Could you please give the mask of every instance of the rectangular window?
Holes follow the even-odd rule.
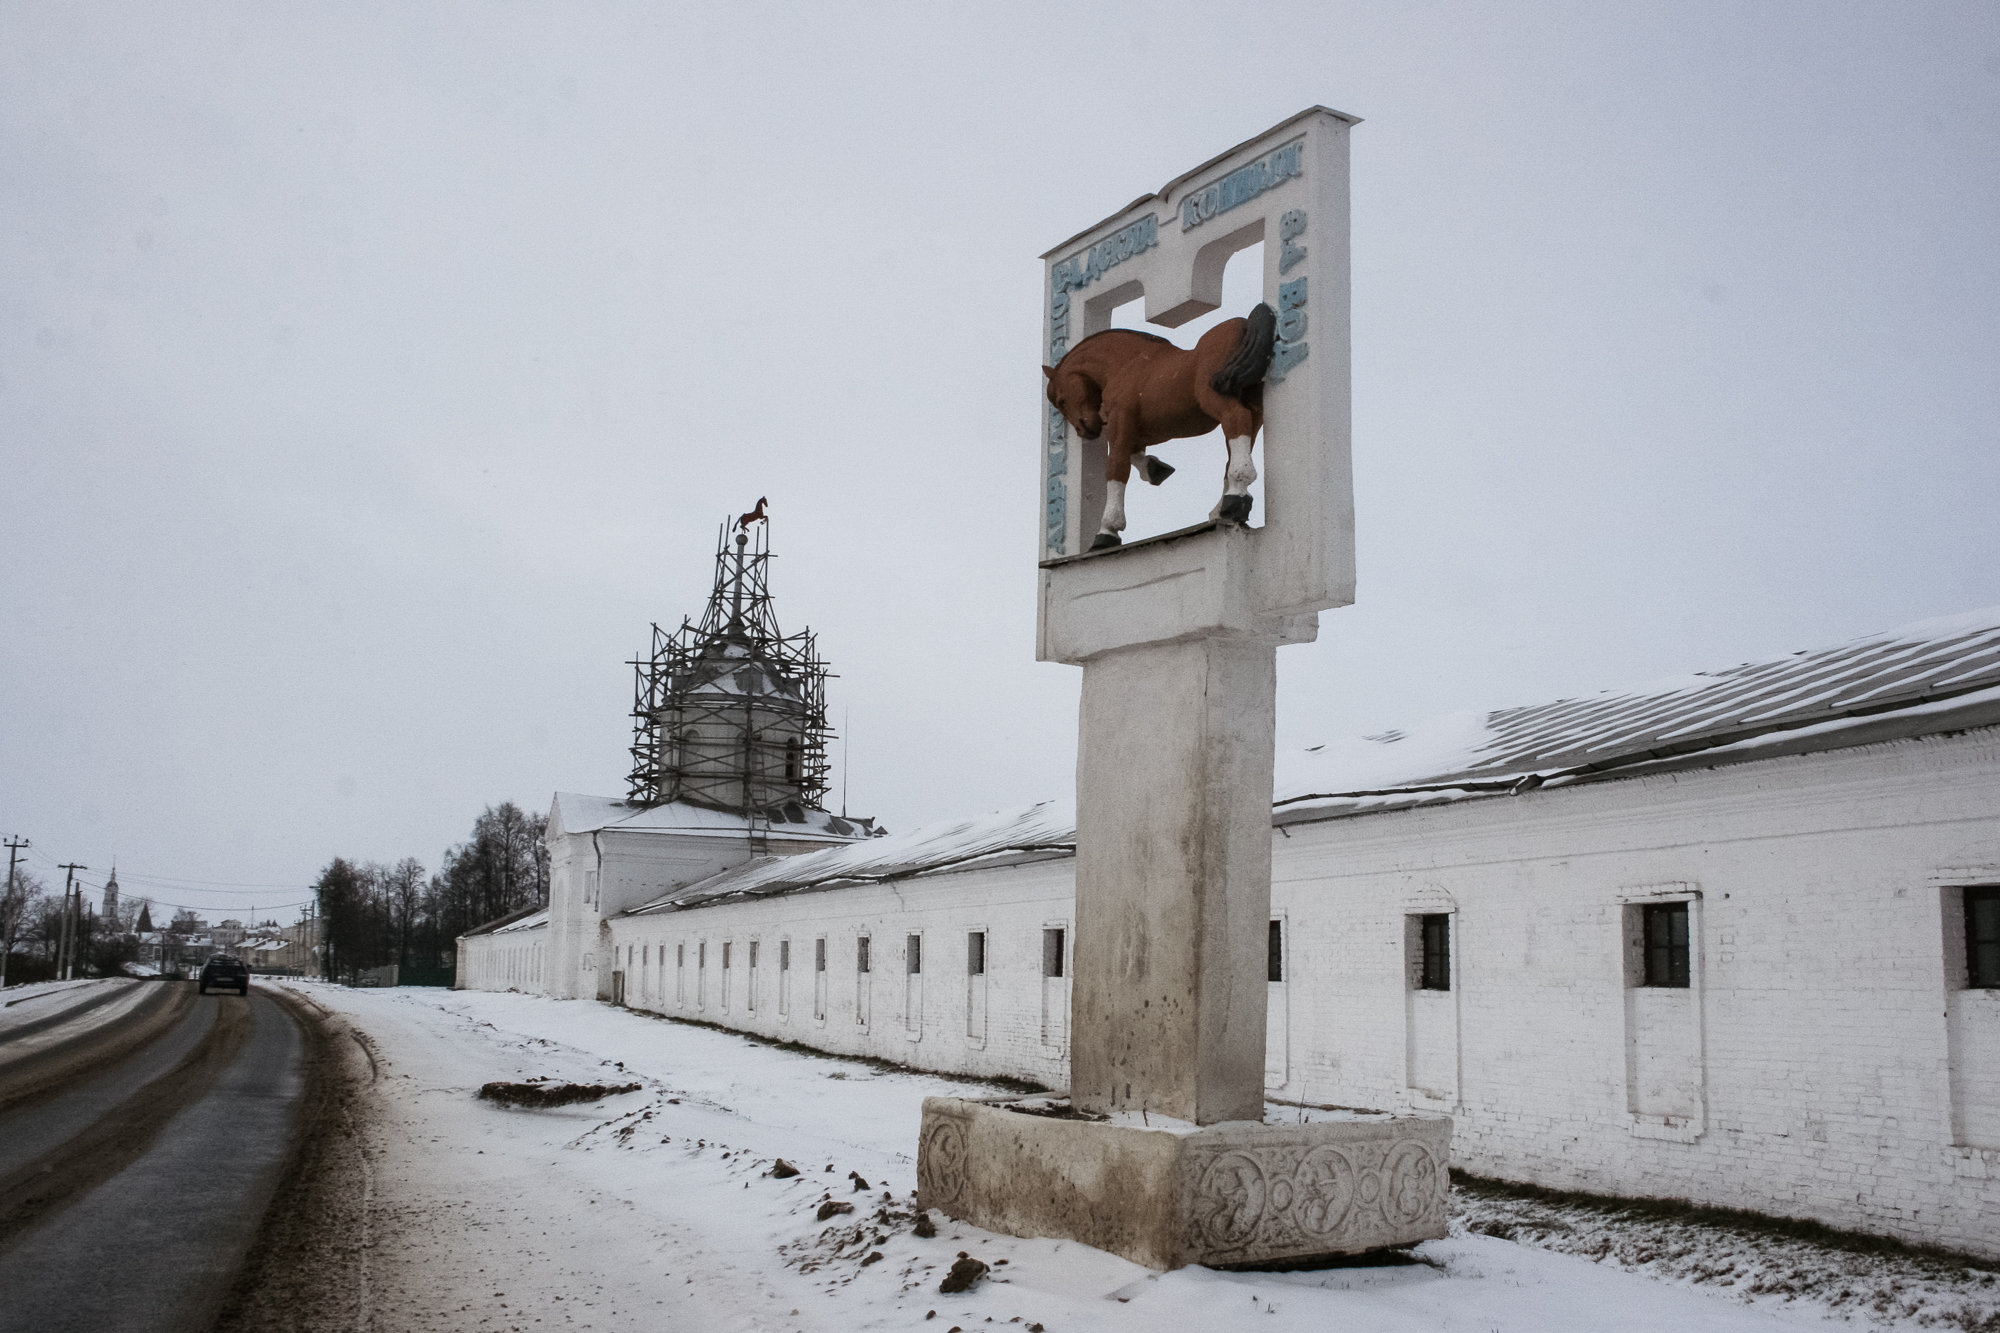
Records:
[[[1451,988],[1450,969],[1450,915],[1445,913],[1423,914],[1421,922],[1422,957],[1419,989],[1448,992]]]
[[[1046,978],[1060,978],[1064,976],[1065,929],[1054,928],[1043,930],[1043,946],[1042,975]]]
[[[781,940],[780,945],[780,954],[779,967],[781,971],[790,971],[790,940]]]
[[[732,945],[730,942],[725,942],[722,947],[722,967],[726,970],[731,967]]]
[[[1964,889],[1965,931],[1968,987],[1975,989],[2000,989],[2000,887],[1987,886]]]
[[[759,941],[751,941],[749,947],[748,966],[754,969],[758,966],[759,960]]]
[[[922,974],[922,937],[918,935],[909,935],[906,939],[906,971],[910,974]]]
[[[827,969],[827,960],[826,939],[822,937],[815,940],[815,971],[824,973]]]
[[[1267,973],[1269,982],[1280,982],[1284,981],[1283,956],[1283,923],[1279,920],[1269,921],[1267,953]]]
[[[1644,953],[1644,986],[1651,987],[1690,988],[1689,904],[1685,902],[1643,904],[1642,910]]]
[[[870,936],[860,936],[857,941],[857,972],[864,974],[870,972]]]
[[[984,931],[968,933],[968,963],[967,968],[969,976],[983,976],[986,971],[986,936]]]

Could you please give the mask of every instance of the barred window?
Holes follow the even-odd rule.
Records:
[[[968,933],[968,961],[967,968],[969,976],[980,976],[986,973],[986,936],[984,931]]]
[[[866,973],[870,972],[870,937],[862,936],[857,939],[857,973]]]
[[[1650,987],[1688,988],[1690,983],[1689,903],[1684,902],[1643,904],[1644,985]]]
[[[2000,886],[1969,887],[1964,891],[1965,933],[1969,988],[2000,989]]]
[[[1421,918],[1421,940],[1422,954],[1419,987],[1424,990],[1447,991],[1451,990],[1450,969],[1450,915],[1444,913],[1424,914]]]

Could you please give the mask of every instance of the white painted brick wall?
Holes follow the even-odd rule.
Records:
[[[1428,1085],[1442,1062],[1456,1065],[1454,1164],[1482,1175],[1613,1194],[1690,1198],[2000,1256],[2000,1143],[1961,1145],[1965,1127],[2000,1122],[1979,1100],[2000,1081],[1983,1027],[1959,1041],[1957,1070],[1947,1008],[1981,1024],[1990,995],[1960,991],[1948,968],[1954,886],[2000,882],[2000,735],[1993,730],[1286,827],[1274,837],[1273,912],[1287,920],[1287,975],[1273,1013],[1287,1022],[1274,1097],[1385,1109],[1440,1106],[1410,1086],[1413,1053]],[[689,1001],[674,1004],[672,976],[628,979],[628,1003],[835,1051],[943,1070],[1065,1085],[1065,1054],[1041,1046],[1041,930],[1072,915],[1074,862],[1063,859],[611,921],[618,950],[689,944]],[[1694,895],[1696,978],[1681,1007],[1700,1028],[1660,1059],[1699,1058],[1698,1113],[1691,1122],[1632,1115],[1630,1036],[1652,1018],[1628,1016],[1627,903]],[[753,1016],[740,1005],[693,1004],[694,945],[765,941],[766,999]],[[1449,1005],[1450,1025],[1426,1011],[1414,1050],[1406,917],[1452,912],[1453,991],[1421,1002]],[[965,931],[984,926],[988,933],[987,1041],[966,1038]],[[922,1039],[909,1041],[901,1019],[903,938],[925,935]],[[854,939],[864,930],[874,939],[870,1025],[855,1023]],[[812,940],[829,937],[829,1012],[823,1026],[810,1017]],[[775,1012],[776,940],[792,937],[797,983],[788,1020]]]

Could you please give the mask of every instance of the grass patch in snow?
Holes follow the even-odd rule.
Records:
[[[1702,1286],[1751,1303],[1800,1301],[1824,1307],[1830,1315],[1888,1325],[2000,1333],[2000,1262],[1943,1249],[1834,1228],[1817,1222],[1669,1199],[1630,1198],[1551,1189],[1484,1178],[1453,1170],[1453,1221],[1468,1232],[1589,1259],[1664,1281]]]

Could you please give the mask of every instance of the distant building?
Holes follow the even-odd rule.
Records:
[[[112,929],[122,929],[120,914],[120,894],[115,866],[111,872],[103,891],[101,917]]]

